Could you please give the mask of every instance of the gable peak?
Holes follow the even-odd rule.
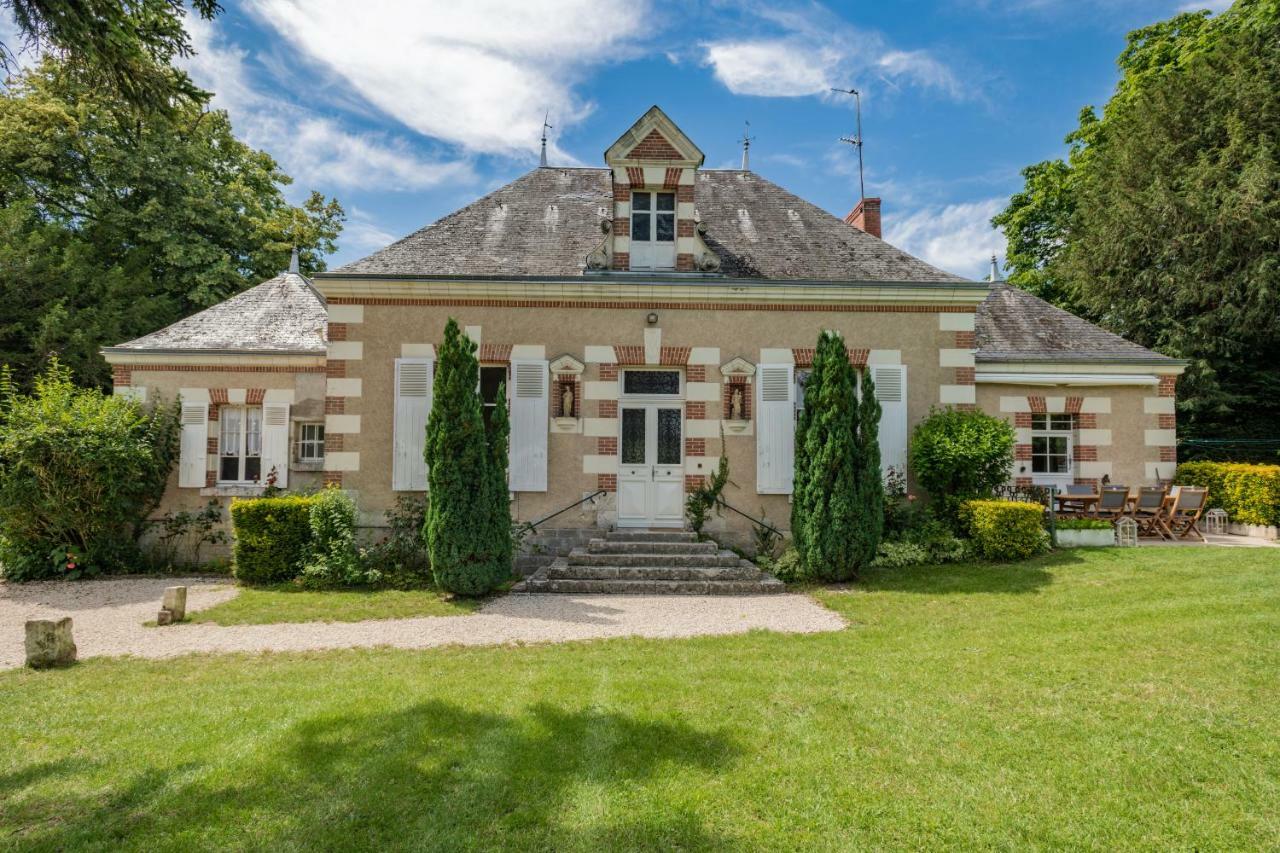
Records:
[[[605,151],[605,161],[610,167],[620,163],[660,161],[699,168],[706,156],[656,104],[644,114]]]

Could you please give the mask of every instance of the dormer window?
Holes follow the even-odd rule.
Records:
[[[674,192],[633,191],[631,195],[630,267],[634,270],[674,270],[676,263],[676,197]]]

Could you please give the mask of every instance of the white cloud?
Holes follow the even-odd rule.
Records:
[[[1177,8],[1179,12],[1199,11],[1206,9],[1216,14],[1223,12],[1230,8],[1233,4],[1235,0],[1193,0],[1193,2],[1184,3]]]
[[[945,270],[974,278],[986,278],[992,253],[1003,257],[1005,242],[1003,235],[990,225],[990,219],[1007,205],[1007,197],[996,197],[976,201],[918,208],[904,217],[886,216],[885,223],[888,227],[884,237],[890,243]]]
[[[354,134],[344,129],[335,121],[293,103],[270,96],[257,87],[251,77],[247,51],[226,43],[211,23],[190,15],[186,23],[197,53],[183,62],[197,84],[215,93],[213,106],[228,110],[238,134],[251,145],[269,151],[298,182],[326,187],[371,190],[417,190],[436,186],[447,181],[468,180],[474,176],[466,161],[439,161],[420,156],[407,141],[380,134]]]
[[[583,119],[593,108],[572,90],[593,66],[616,59],[629,43],[654,23],[645,3],[634,0],[479,0],[365,0],[355,10],[347,0],[252,0],[250,8],[308,59],[328,67],[370,103],[415,131],[474,152],[535,155],[545,112],[550,111],[554,125],[561,130]]]
[[[879,32],[856,28],[815,3],[798,11],[753,5],[748,7],[753,15],[782,29],[782,34],[743,39],[721,39],[704,42],[704,63],[712,68],[713,75],[734,94],[772,97],[829,96],[831,88],[866,88],[866,77],[879,77],[893,85],[904,83],[926,89],[936,89],[959,101],[969,97],[953,72],[942,62],[926,51],[893,49]]]
[[[344,253],[351,251],[359,253],[369,252],[387,246],[398,238],[377,224],[367,212],[357,208],[352,208],[340,238],[341,247]]]

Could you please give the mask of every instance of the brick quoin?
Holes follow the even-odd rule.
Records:
[[[960,367],[955,369],[955,380],[956,384],[967,385],[971,385],[975,384],[976,369],[972,367]]]
[[[218,452],[219,445],[217,437],[208,437],[206,444],[206,453],[212,455],[216,455]]]
[[[609,418],[616,419],[618,416],[618,404],[616,400],[601,400],[597,402],[597,417],[602,418]]]
[[[1047,411],[1045,398],[1042,396],[1028,396],[1027,399],[1032,412],[1035,413],[1046,413]]]
[[[614,181],[613,186],[613,194],[615,202],[626,202],[630,200],[631,188],[629,184]]]
[[[325,449],[326,453],[335,452],[340,452],[344,450],[345,442],[344,435],[331,433],[325,435]]]
[[[335,472],[327,471],[323,473],[323,483],[326,487],[331,485],[339,487],[343,486],[343,472]]]
[[[330,322],[328,325],[328,341],[346,341],[348,332],[348,324],[344,323],[338,323]]]
[[[703,365],[691,365],[686,368],[686,380],[690,382],[702,382],[706,381],[706,367]]]
[[[976,411],[977,407],[976,404],[968,403],[961,403],[957,404],[953,404],[953,408],[959,411]]]
[[[1015,480],[1015,486],[1019,488],[1030,488],[1033,484],[1033,479],[1029,477],[1017,477]]]
[[[618,379],[618,368],[617,364],[601,364],[599,367],[599,378],[604,381],[613,381]]]
[[[1015,460],[1026,461],[1031,459],[1031,445],[1027,444],[1015,444]]]
[[[629,253],[619,252],[614,252],[612,266],[614,270],[629,270]]]
[[[679,219],[677,222],[677,237],[694,237],[696,225],[692,219]]]
[[[976,348],[976,336],[974,332],[970,331],[959,331],[954,333],[955,337],[954,346],[957,348],[962,348],[971,349]]]
[[[677,202],[693,202],[695,189],[693,185],[685,185],[683,184],[676,188],[676,198]]]
[[[1097,428],[1097,417],[1096,413],[1081,413],[1076,416],[1076,426],[1080,429],[1093,429]]]
[[[597,474],[597,489],[609,492],[617,492],[617,476],[613,474]]]
[[[618,449],[617,438],[613,437],[597,437],[597,447],[596,451],[598,455],[615,456],[618,454]]]
[[[325,397],[324,410],[326,414],[345,414],[345,397]]]
[[[655,129],[651,132],[628,153],[626,159],[639,160],[678,160],[682,159],[681,155],[667,139]],[[633,178],[632,183],[637,183]],[[631,166],[627,170],[631,172]]]
[[[1177,460],[1176,447],[1167,446],[1159,447],[1159,462],[1167,462],[1176,463]]]
[[[701,401],[686,402],[686,418],[693,420],[701,420],[706,419],[707,415],[705,402]]]
[[[264,402],[266,389],[262,388],[249,388],[246,393],[246,403],[250,405],[260,405]]]
[[[1076,461],[1098,461],[1098,454],[1096,446],[1082,445],[1073,445],[1073,459]]]
[[[1015,428],[1023,428],[1028,429],[1032,427],[1032,420],[1030,412],[1019,412],[1014,414],[1014,424]]]
[[[208,470],[206,472],[205,485],[208,489],[217,486],[217,472]]]
[[[685,493],[691,493],[703,485],[704,479],[704,475],[685,475]]]
[[[682,253],[677,255],[676,262],[676,271],[693,271],[695,267],[693,255],[688,253]]]
[[[685,454],[689,456],[706,456],[706,440],[702,438],[685,438]]]
[[[127,387],[131,385],[131,371],[129,367],[118,365],[113,365],[112,370],[113,384],[118,387]]]
[[[1177,376],[1168,375],[1160,377],[1158,388],[1158,396],[1163,397],[1174,397],[1177,379]]]
[[[208,406],[208,410],[207,419],[211,422],[217,422],[219,419],[219,405],[211,403]]]
[[[1158,426],[1162,429],[1176,429],[1176,415],[1170,414],[1162,414],[1158,416]]]
[[[1065,413],[1078,414],[1083,403],[1083,397],[1067,397],[1065,404]]]

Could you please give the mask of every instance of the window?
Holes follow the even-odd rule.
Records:
[[[676,220],[676,200],[675,193],[635,191],[631,197],[630,261],[632,269],[673,269],[675,264]]]
[[[219,481],[226,483],[256,483],[261,479],[262,411],[261,407],[222,406],[219,411],[220,430],[219,447]]]
[[[324,425],[320,423],[304,423],[299,425],[298,460],[303,461],[318,461],[324,459]]]
[[[1031,415],[1032,431],[1032,473],[1047,476],[1069,476],[1072,471],[1072,450],[1073,432],[1075,428],[1075,416],[1071,414],[1052,414],[1036,413]]]
[[[680,372],[665,370],[626,370],[623,375],[623,393],[634,395],[680,395]]]
[[[497,404],[499,392],[507,382],[507,368],[503,366],[481,366],[480,371],[480,391],[483,409],[482,413],[486,429],[490,424],[492,413]]]

